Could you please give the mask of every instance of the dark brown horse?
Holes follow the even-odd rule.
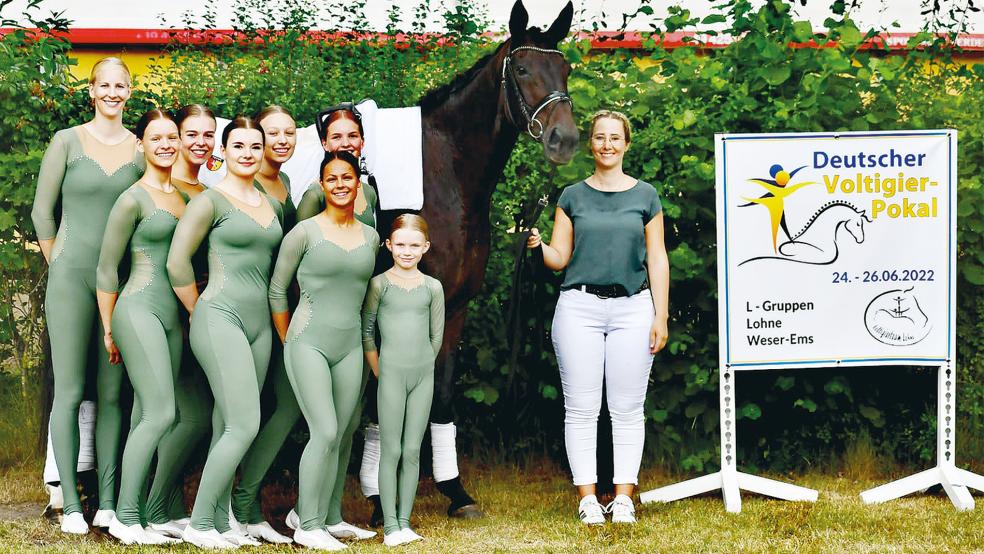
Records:
[[[425,259],[426,271],[443,282],[446,299],[447,318],[443,346],[438,360],[431,422],[444,423],[451,422],[451,398],[454,381],[454,352],[461,337],[469,301],[480,291],[490,250],[490,207],[492,194],[520,134],[528,134],[542,143],[545,156],[551,163],[564,164],[572,159],[579,139],[566,86],[571,66],[555,48],[567,36],[573,16],[573,4],[568,3],[547,31],[527,27],[528,15],[520,0],[513,7],[509,24],[510,38],[452,82],[426,94],[419,102],[422,110],[424,205],[421,211],[431,229],[433,247]],[[395,214],[384,212],[380,218],[379,231],[386,233]],[[439,482],[439,488],[451,497],[454,509],[457,495]],[[458,481],[453,486],[463,494]]]

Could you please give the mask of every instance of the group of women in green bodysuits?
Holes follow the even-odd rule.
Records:
[[[341,490],[368,372],[378,375],[381,451],[379,486],[385,525],[384,543],[391,546],[421,539],[408,525],[418,476],[419,449],[432,400],[434,361],[443,336],[444,300],[441,284],[416,268],[429,246],[427,226],[419,216],[398,217],[384,244],[393,252],[394,268],[372,278],[380,237],[375,228],[375,191],[362,184],[358,147],[331,147],[328,136],[339,129],[362,126],[350,111],[338,110],[327,117],[319,183],[312,184],[295,210],[287,177],[279,169],[293,155],[297,126],[287,109],[271,105],[252,118],[237,117],[221,131],[221,157],[228,173],[219,183],[207,189],[198,182],[198,169],[211,159],[217,133],[215,117],[205,106],[189,105],[172,115],[156,108],[141,116],[133,134],[122,125],[123,108],[130,94],[130,73],[121,60],[107,57],[93,67],[89,89],[96,112],[91,122],[56,133],[43,159],[32,217],[49,270],[46,304],[55,383],[50,433],[65,499],[62,531],[77,534],[89,532],[74,485],[78,442],[77,413],[87,379],[94,379],[98,387],[96,441],[100,507],[93,522],[126,544],[159,544],[186,541],[207,549],[292,541],[264,521],[258,499],[260,483],[301,413],[311,432],[300,461],[297,509],[288,520],[298,544],[327,551],[346,547],[335,538],[369,538],[376,534],[346,523],[341,516]],[[212,436],[190,518],[185,509],[183,469],[211,426]],[[125,374],[134,388],[133,414],[118,470],[122,416],[119,397]],[[276,406],[263,421],[260,400],[264,386],[271,387]]]

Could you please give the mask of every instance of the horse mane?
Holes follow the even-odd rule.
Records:
[[[808,220],[799,232],[793,235],[793,240],[801,237],[824,212],[835,207],[841,206],[848,207],[856,212],[860,213],[864,212],[854,205],[846,201],[840,200],[832,200],[822,205]]]
[[[502,43],[492,52],[484,56],[477,61],[467,70],[463,73],[458,74],[452,81],[431,90],[427,92],[418,100],[417,104],[422,110],[427,111],[443,104],[454,94],[473,81],[476,74],[483,70],[488,64],[509,42],[508,40]]]

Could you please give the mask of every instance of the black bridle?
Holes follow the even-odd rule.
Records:
[[[528,51],[564,56],[561,51],[554,49],[546,49],[533,46],[520,46],[510,51],[506,56],[503,62],[501,85],[504,89],[505,95],[506,114],[511,123],[518,128],[522,129],[513,115],[509,99],[509,94],[511,90],[516,99],[526,123],[526,130],[534,140],[540,140],[545,128],[538,118],[540,112],[550,105],[559,102],[566,102],[572,105],[572,98],[565,92],[555,90],[550,92],[532,108],[526,101],[524,95],[517,84],[515,72],[513,68],[512,56],[518,51]]]

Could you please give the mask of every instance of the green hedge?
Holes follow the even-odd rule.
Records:
[[[716,466],[718,455],[716,280],[713,133],[949,128],[960,130],[958,349],[961,459],[984,459],[984,368],[984,306],[980,286],[984,281],[984,201],[980,173],[984,164],[984,65],[954,65],[944,41],[917,36],[907,57],[858,48],[867,35],[846,17],[828,20],[824,35],[814,35],[808,23],[793,21],[784,3],[772,0],[756,11],[744,0],[721,2],[725,14],[696,21],[683,9],[673,9],[660,30],[697,29],[726,18],[740,39],[724,49],[703,50],[696,46],[665,50],[652,35],[644,52],[592,51],[587,41],[565,43],[562,48],[574,66],[569,85],[578,122],[600,107],[626,110],[636,127],[626,161],[626,171],[654,184],[663,198],[671,269],[671,341],[656,360],[646,405],[649,459],[668,466],[699,471]],[[364,42],[356,38],[316,44],[300,38],[311,22],[307,11],[270,9],[257,14],[246,0],[237,3],[241,27],[250,37],[261,20],[285,32],[262,36],[258,42],[200,48],[174,43],[132,98],[126,116],[133,120],[151,103],[168,108],[191,102],[208,103],[223,117],[252,112],[270,102],[290,107],[299,121],[308,121],[324,105],[371,96],[382,106],[411,105],[428,88],[447,81],[495,46],[481,36],[484,26],[467,1],[445,17],[457,46],[443,48],[426,39],[402,46]],[[555,362],[545,336],[527,332],[515,368],[510,368],[506,316],[515,250],[514,216],[533,189],[558,189],[590,173],[593,165],[586,151],[567,166],[548,168],[539,146],[521,138],[493,198],[493,247],[483,291],[472,303],[460,357],[456,412],[465,429],[458,439],[473,447],[502,449],[505,454],[562,453],[563,402]],[[934,457],[935,399],[924,394],[935,382],[934,371],[908,368],[758,372],[739,377],[740,460],[747,465],[780,469],[824,461],[853,440],[869,435],[881,454],[910,462]],[[14,33],[0,42],[0,67],[13,68],[0,81],[0,260],[4,270],[0,318],[0,357],[18,356],[26,378],[37,372],[41,282],[44,268],[39,255],[27,246],[33,235],[29,215],[39,158],[52,132],[90,117],[85,89],[68,77],[67,44],[49,39],[32,42]],[[533,309],[524,309],[524,327],[534,328],[537,316],[549,323],[556,294],[557,276],[544,276],[547,293]],[[791,48],[789,42],[834,40],[827,48]],[[540,229],[549,233],[551,207],[541,217]],[[13,305],[27,306],[28,315],[9,312]],[[208,28],[209,17],[185,23]],[[29,339],[10,340],[13,332]]]

